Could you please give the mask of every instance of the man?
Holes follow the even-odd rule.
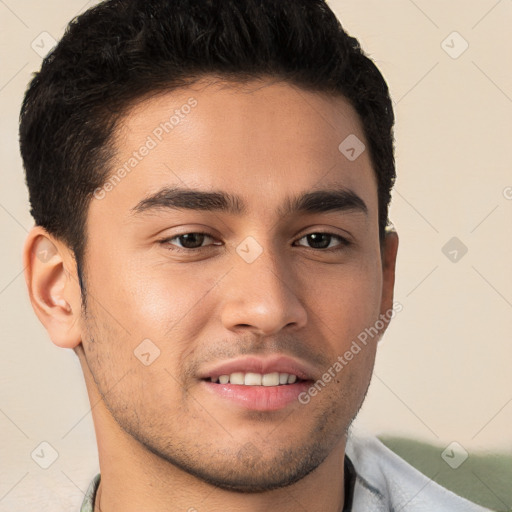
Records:
[[[80,360],[92,408],[101,472],[92,480],[81,511],[269,510],[348,511],[484,510],[435,485],[376,441],[349,437],[349,428],[364,399],[371,378],[377,343],[394,314],[393,292],[398,236],[387,224],[390,193],[395,176],[393,153],[393,113],[386,83],[373,63],[344,31],[325,2],[318,0],[209,0],[113,0],[99,4],[75,20],[30,85],[21,112],[20,141],[35,224],[24,247],[27,286],[34,309],[56,346],[73,349]]]

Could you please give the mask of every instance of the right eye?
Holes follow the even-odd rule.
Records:
[[[309,247],[307,248],[329,251],[339,251],[352,244],[351,242],[345,238],[339,235],[333,233],[325,232],[314,232],[303,236],[298,241],[305,239],[308,239],[308,243],[317,244],[322,247]],[[331,246],[332,239],[337,239],[339,242],[336,246]],[[326,239],[328,241],[327,246],[324,247]]]
[[[213,236],[204,232],[191,232],[177,235],[159,241],[166,249],[179,252],[192,252],[207,247],[202,245],[205,239],[210,239],[215,240]],[[177,239],[181,245],[177,246],[172,242]],[[211,245],[220,245],[218,244],[208,244]]]

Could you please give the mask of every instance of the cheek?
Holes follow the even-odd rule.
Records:
[[[163,343],[169,340],[176,341],[178,333],[188,317],[195,317],[203,311],[205,298],[212,291],[223,272],[206,272],[193,265],[172,265],[165,261],[158,264],[151,264],[141,255],[119,263],[109,271],[106,267],[96,274],[96,286],[100,284],[105,291],[102,295],[105,305],[130,333],[134,340],[147,338],[159,340]]]
[[[337,272],[332,272],[326,277],[315,276],[306,284],[308,308],[314,311],[313,319],[318,318],[327,328],[325,332],[327,339],[334,339],[335,349],[339,352],[367,328],[374,324],[378,318],[380,310],[382,278],[379,260],[369,258],[344,267],[340,266]]]
[[[222,277],[225,273],[226,265],[179,264],[166,262],[151,264],[141,255],[127,259],[109,258],[106,245],[102,254],[92,255],[91,260],[106,262],[94,267],[92,287],[99,302],[118,323],[129,333],[133,347],[148,337],[165,348],[172,339],[172,347],[179,352],[190,348],[190,343],[203,328],[221,314],[217,307],[227,299],[223,294]],[[343,264],[322,264],[318,262],[309,262],[297,269],[293,288],[299,300],[308,312],[308,323],[316,329],[322,331],[324,339],[332,341],[332,348],[338,352],[368,326],[373,325],[379,314],[382,282],[380,255],[371,251],[362,251]]]
[[[211,303],[209,299],[213,294],[218,278],[211,276],[212,272],[201,272],[190,269],[179,270],[163,267],[156,270],[151,270],[145,276],[135,277],[129,288],[131,293],[137,297],[137,305],[132,308],[133,328],[141,332],[145,329],[151,329],[154,333],[164,337],[166,341],[179,342],[182,337],[187,338],[193,337],[193,332],[188,331],[192,323],[199,330],[211,315]],[[183,332],[186,325],[187,332]]]
[[[196,338],[195,333],[189,330],[192,323],[187,321],[189,317],[197,318],[197,311],[201,311],[201,300],[214,284],[195,277],[185,271],[170,270],[170,266],[161,265],[152,268],[143,257],[128,259],[110,257],[106,245],[103,251],[91,255],[90,259],[93,271],[88,275],[89,307],[88,338],[95,340],[85,346],[92,371],[101,383],[104,391],[114,388],[116,383],[123,379],[123,388],[111,393],[111,400],[119,405],[126,399],[140,402],[146,394],[162,396],[158,402],[162,404],[172,396],[179,401],[181,387],[180,374],[180,364],[194,347],[189,341]]]
[[[184,388],[179,370],[179,362],[180,356],[173,353],[173,348],[157,340],[157,336],[150,334],[141,344],[141,338],[133,334],[129,325],[127,330],[115,322],[105,309],[95,303],[90,310],[89,320],[84,322],[86,334],[84,348],[92,375],[106,405],[116,418],[121,418],[130,425],[136,426],[139,420],[156,407],[160,412],[165,411],[167,417],[175,413],[183,404],[183,392]],[[156,342],[154,345],[151,338]]]

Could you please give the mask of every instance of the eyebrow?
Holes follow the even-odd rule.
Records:
[[[246,214],[247,207],[243,199],[239,196],[222,191],[206,191],[195,189],[175,187],[164,187],[155,193],[144,198],[130,210],[131,215],[135,216],[169,210],[192,210],[218,212],[241,216]],[[302,193],[294,197],[287,197],[283,205],[278,208],[277,215],[281,217],[296,213],[355,212],[369,213],[366,204],[356,193],[349,189],[343,188],[317,190]]]

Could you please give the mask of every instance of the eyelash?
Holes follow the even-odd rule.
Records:
[[[167,246],[166,249],[173,252],[182,253],[193,253],[197,251],[202,250],[213,245],[194,248],[185,248],[172,245],[169,242],[185,235],[202,235],[215,240],[214,236],[206,232],[201,232],[188,232],[179,234],[172,237],[163,239],[158,241],[162,246]],[[312,234],[328,235],[335,238],[340,242],[338,246],[332,247],[330,248],[318,249],[310,247],[304,247],[313,251],[332,252],[340,251],[353,244],[349,240],[339,235],[333,233],[322,231],[314,231],[300,237],[297,241],[301,240]]]

